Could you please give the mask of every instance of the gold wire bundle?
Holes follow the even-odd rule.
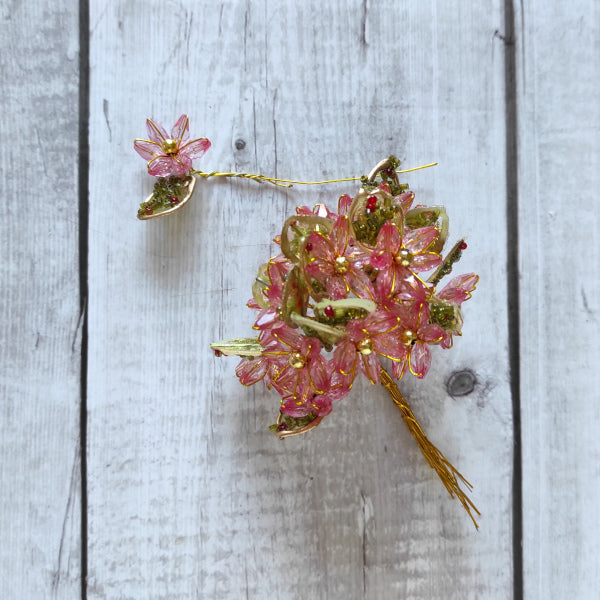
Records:
[[[460,486],[461,482],[471,490],[472,486],[455,468],[445,457],[441,451],[428,440],[410,407],[392,378],[383,367],[380,372],[381,383],[388,393],[399,410],[408,429],[413,436],[431,468],[435,470],[447,490],[452,497],[457,497],[477,528],[478,524],[474,517],[473,512],[480,516],[481,514]]]

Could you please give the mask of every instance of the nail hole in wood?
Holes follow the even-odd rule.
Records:
[[[237,150],[243,150],[246,146],[246,142],[242,139],[240,138],[235,141],[235,146]]]

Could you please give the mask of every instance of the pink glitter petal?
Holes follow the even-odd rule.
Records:
[[[404,237],[404,245],[411,253],[416,254],[421,252],[424,250],[438,237],[439,233],[436,227],[431,226],[413,230],[409,230]]]
[[[159,144],[159,145],[168,138],[168,134],[164,128],[150,119],[147,119],[146,124],[149,139]]]
[[[134,142],[134,148],[138,153],[143,158],[148,161],[155,157],[163,154],[162,149],[159,144],[151,141],[136,139]]]
[[[353,199],[349,195],[345,194],[339,198],[338,205],[338,215],[347,215],[349,207],[351,206]]]
[[[437,325],[433,324],[427,324],[419,328],[418,333],[419,339],[425,342],[430,343],[438,343],[444,339],[446,335],[444,330]]]
[[[349,237],[349,231],[348,218],[345,216],[339,216],[329,235],[329,240],[332,245],[334,251],[337,256],[343,256],[345,252]]]
[[[406,192],[401,194],[395,197],[395,201],[400,204],[401,209],[405,214],[409,210],[416,195],[411,191]]]
[[[381,365],[377,353],[372,353],[367,355],[361,354],[359,357],[363,359],[360,361],[361,369],[368,379],[374,384],[379,383]]]
[[[255,384],[265,376],[267,369],[267,361],[261,358],[250,360],[244,357],[236,368],[236,373],[242,384],[247,386]]]
[[[333,263],[336,257],[332,247],[328,240],[320,234],[316,232],[311,232],[309,236],[309,243],[313,245],[309,253],[309,256],[326,260]]]
[[[182,146],[179,151],[180,155],[183,154],[187,156],[191,159],[198,159],[202,157],[210,147],[211,143],[208,139],[204,138],[200,138],[192,141]]]
[[[392,223],[388,221],[383,226],[379,232],[377,239],[377,250],[391,253],[395,255],[400,248],[402,243],[402,239],[397,227]]]
[[[479,279],[479,276],[473,273],[467,273],[469,274],[460,275],[452,279],[437,296],[440,298],[459,305],[466,300],[470,298],[471,294],[474,290]]]
[[[431,355],[428,346],[422,343],[417,343],[412,348],[410,355],[410,370],[412,374],[421,379],[426,375],[430,367],[431,361]]]
[[[177,141],[178,146],[189,137],[189,120],[186,114],[182,114],[172,129],[171,134],[171,139]]]
[[[330,383],[330,370],[327,361],[322,356],[318,356],[311,360],[308,365],[308,371],[312,387],[316,393],[323,393],[328,390]]]
[[[355,346],[353,342],[347,339],[340,342],[335,349],[334,354],[333,363],[335,370],[345,375],[352,374],[355,370],[355,364],[357,355]]]
[[[402,360],[398,361],[394,361],[392,364],[392,375],[395,379],[400,380],[406,372],[408,364],[408,353]]]
[[[438,254],[431,252],[416,254],[410,267],[411,270],[415,272],[427,271],[437,266],[442,263],[442,259]]]
[[[167,177],[171,175],[179,175],[179,165],[171,157],[165,156],[161,156],[152,161],[149,165],[148,170],[149,174],[159,177]]]
[[[327,280],[326,287],[327,293],[329,297],[333,300],[340,300],[346,298],[348,295],[349,290],[347,285],[345,281],[342,277],[332,277]]]

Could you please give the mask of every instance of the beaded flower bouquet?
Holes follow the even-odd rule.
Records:
[[[448,233],[448,218],[443,207],[414,205],[415,194],[397,180],[398,159],[391,157],[380,162],[363,181],[356,197],[342,196],[334,213],[325,205],[297,208],[297,213],[286,220],[277,239],[282,252],[260,267],[247,305],[258,313],[253,326],[259,336],[229,340],[210,345],[217,355],[237,355],[243,357],[235,372],[243,384],[248,386],[261,382],[281,395],[280,411],[273,429],[280,438],[306,432],[319,424],[332,410],[333,405],[348,394],[360,373],[373,384],[381,383],[389,393],[432,468],[436,470],[450,494],[457,496],[477,526],[471,510],[478,511],[460,488],[460,482],[472,487],[425,435],[395,382],[408,373],[423,379],[431,365],[430,345],[451,348],[454,335],[460,335],[462,324],[461,306],[475,288],[479,276],[471,273],[454,277],[439,292],[437,288],[467,246],[462,238],[442,258],[442,252]]]

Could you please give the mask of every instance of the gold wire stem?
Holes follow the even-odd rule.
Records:
[[[197,175],[206,179],[210,177],[219,177],[242,178],[268,182],[279,187],[289,188],[293,185],[280,183],[280,180],[257,174],[250,174],[238,172],[217,172],[215,171],[207,173],[200,171],[193,170],[191,173]]]
[[[480,517],[481,514],[459,485],[462,481],[471,491],[473,486],[461,475],[445,457],[427,438],[410,407],[398,388],[395,382],[383,367],[380,372],[381,383],[390,395],[394,403],[400,411],[405,424],[413,436],[431,468],[435,470],[447,490],[452,497],[457,497],[477,528],[479,527],[472,510]]]
[[[282,179],[256,174],[250,174],[238,172],[217,172],[215,171],[207,173],[200,171],[192,171],[192,174],[200,176],[204,178],[215,177],[222,177],[245,178],[267,182],[280,187],[291,188],[293,184],[302,185],[317,185],[341,182],[356,181],[361,179],[361,177],[356,177],[318,181],[305,181]],[[435,166],[437,162],[402,170],[396,170],[396,173],[407,173]]]

